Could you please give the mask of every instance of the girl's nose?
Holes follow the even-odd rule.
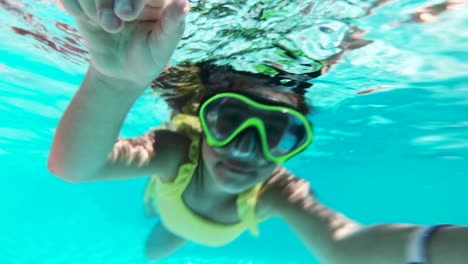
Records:
[[[260,139],[257,130],[254,128],[248,128],[235,137],[233,141],[231,142],[230,147],[231,153],[233,157],[240,158],[249,158],[254,156],[258,154],[260,143]]]

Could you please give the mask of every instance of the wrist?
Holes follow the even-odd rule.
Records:
[[[110,104],[116,104],[121,106],[121,107],[133,105],[138,98],[142,95],[146,88],[127,81],[117,79],[104,76],[91,67],[90,67],[80,88],[81,92],[92,98],[97,98],[101,102],[106,102]]]
[[[273,211],[275,215],[279,217],[284,219],[288,217],[293,215],[300,214],[306,211],[310,211],[311,209],[316,207],[320,207],[320,203],[312,196],[307,196],[300,199],[296,199],[292,197],[284,197],[273,206]]]
[[[106,75],[102,73],[98,70],[90,63],[87,74],[86,78],[91,80],[96,83],[100,87],[104,87],[128,94],[136,94],[140,95],[148,88],[149,84],[138,83],[124,78],[118,78]]]
[[[281,202],[275,203],[273,207],[272,208],[272,213],[277,217],[283,218],[283,219],[292,214],[297,209],[295,204],[286,202],[287,201],[283,201]]]
[[[283,196],[279,195],[275,196],[267,197],[270,199],[264,199],[262,203],[260,204],[261,206],[262,212],[265,217],[275,217],[284,218],[284,216],[290,214],[293,210],[294,212],[294,204],[289,203],[287,198]]]

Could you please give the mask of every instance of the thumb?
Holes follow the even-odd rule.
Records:
[[[183,30],[183,23],[187,14],[189,10],[189,4],[188,0],[175,0],[166,7],[163,15],[161,21],[162,30],[167,33],[179,30]]]

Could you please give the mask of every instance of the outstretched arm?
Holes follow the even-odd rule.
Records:
[[[310,250],[325,263],[338,264],[402,264],[407,263],[407,255],[408,243],[421,226],[402,224],[385,224],[370,226],[364,226],[325,206],[315,199],[312,193],[308,182],[294,176],[285,170],[281,170],[266,183],[260,201],[261,205],[269,210],[271,214],[280,217],[285,220],[288,224]],[[427,247],[428,255],[428,264],[465,264],[468,257],[468,253],[465,248],[468,243],[468,227],[447,227],[437,231],[430,239]]]

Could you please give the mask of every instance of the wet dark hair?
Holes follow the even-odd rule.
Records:
[[[264,88],[257,88],[255,89],[215,89],[217,90],[207,92],[204,96],[200,101],[199,105],[203,105],[204,102],[213,96],[222,93],[228,92],[232,92],[238,94],[243,95],[259,103],[267,105],[278,106],[282,106],[294,109],[303,114],[306,115],[309,113],[309,106],[305,102],[302,96],[284,94],[272,89]]]
[[[152,88],[157,94],[161,95],[175,114],[181,113],[186,114],[196,115],[200,104],[205,100],[213,95],[225,92],[232,92],[241,94],[265,104],[286,106],[294,109],[306,115],[311,111],[310,106],[305,101],[305,96],[307,89],[313,85],[307,81],[321,74],[317,72],[301,75],[289,73],[276,69],[279,73],[273,77],[262,74],[257,74],[248,72],[238,71],[227,65],[217,65],[211,60],[194,64],[188,62],[184,62],[166,70],[153,83]]]

